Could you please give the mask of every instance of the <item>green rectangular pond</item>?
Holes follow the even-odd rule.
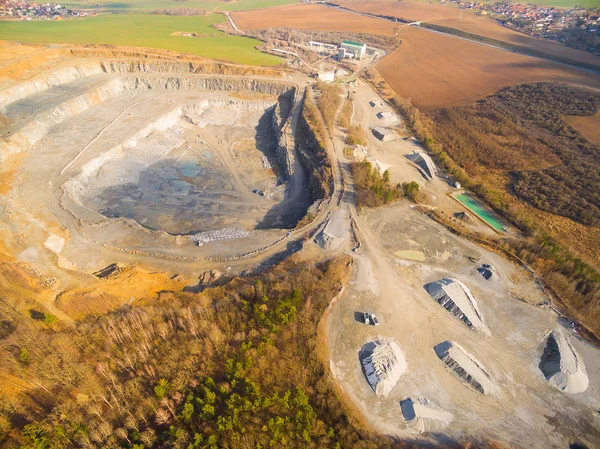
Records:
[[[453,196],[464,205],[473,213],[475,214],[495,230],[502,233],[506,232],[505,228],[501,222],[489,211],[478,202],[472,198],[472,196],[466,193],[461,193]]]

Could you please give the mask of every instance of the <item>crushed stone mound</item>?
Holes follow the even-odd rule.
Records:
[[[424,288],[434,300],[456,317],[463,321],[469,328],[480,331],[486,335],[490,335],[490,331],[484,323],[476,300],[467,286],[457,279],[449,278],[444,278],[437,281],[424,285]]]
[[[349,235],[346,222],[345,212],[342,209],[334,211],[329,218],[320,229],[317,233],[313,241],[324,250],[331,250],[339,248],[348,239]]]
[[[434,349],[437,355],[462,381],[481,393],[485,395],[493,394],[497,392],[498,388],[494,381],[478,361],[461,347],[452,341],[446,341],[437,345]]]
[[[386,396],[394,387],[407,368],[407,364],[400,346],[395,341],[381,337],[376,340],[365,344],[359,353],[359,359],[361,363],[364,374],[373,391],[379,396]]]
[[[454,418],[453,414],[445,411],[436,404],[424,398],[416,397],[410,397],[400,402],[403,417],[415,432],[420,433],[435,431],[440,431],[450,424]]]
[[[561,329],[557,329],[548,335],[543,353],[540,362],[539,367],[548,381],[557,388],[570,394],[580,393],[586,390],[589,384],[589,380],[583,360],[574,347],[570,343],[568,335]]]
[[[416,151],[406,156],[407,158],[418,166],[430,180],[437,178],[437,169],[435,164],[431,158],[428,154],[422,151]]]

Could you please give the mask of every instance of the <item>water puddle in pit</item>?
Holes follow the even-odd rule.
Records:
[[[217,157],[211,151],[193,152],[189,150],[176,151],[171,156],[156,163],[141,172],[137,183],[129,183],[111,187],[105,190],[92,201],[97,204],[100,212],[110,218],[124,217],[133,219],[150,229],[159,229],[174,234],[185,234],[206,229],[217,228],[223,225],[222,220],[236,213],[242,208],[240,193],[233,188],[233,179]]]

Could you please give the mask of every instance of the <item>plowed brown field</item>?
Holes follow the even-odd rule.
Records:
[[[595,116],[576,116],[568,117],[568,122],[589,140],[595,143],[600,143],[600,114]]]
[[[547,61],[521,55],[479,44],[413,27],[405,27],[400,31],[401,47],[378,63],[376,67],[387,82],[400,96],[411,99],[416,106],[425,111],[445,107],[467,104],[492,94],[503,88],[520,83],[539,81],[552,81],[573,83],[600,89],[600,76]]]
[[[277,7],[266,9],[231,13],[239,29],[247,30],[271,28],[293,28],[306,30],[362,33],[393,36],[400,25],[385,20],[365,17],[354,13],[342,11],[320,5],[307,5],[300,4],[294,5]]]
[[[454,6],[447,5],[416,3],[405,1],[400,2],[380,1],[352,1],[350,2],[339,2],[340,5],[358,11],[381,15],[388,15],[412,21],[424,21],[430,23],[452,28],[469,33],[517,45],[545,53],[552,56],[568,59],[573,61],[600,65],[600,58],[588,52],[577,50],[546,40],[533,37],[510,29],[501,25],[490,17],[478,16],[471,10],[462,10],[462,19],[459,19],[460,10]]]

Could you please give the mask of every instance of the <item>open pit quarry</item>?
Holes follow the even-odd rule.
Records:
[[[65,322],[131,304],[139,298],[153,298],[161,292],[197,292],[221,285],[241,273],[260,270],[295,254],[296,260],[319,263],[343,254],[353,261],[348,266],[349,281],[338,288],[320,327],[332,377],[355,413],[376,432],[399,438],[419,438],[431,445],[465,438],[496,440],[516,448],[566,448],[577,441],[600,448],[600,351],[574,331],[568,320],[558,316],[546,291],[529,270],[446,229],[426,214],[435,208],[449,215],[466,211],[450,194],[457,193],[417,141],[406,137],[383,142],[366,132],[368,142],[353,153],[389,172],[392,184],[416,181],[429,203],[421,208],[405,199],[377,209],[356,211],[350,161],[344,154],[346,132],[338,126],[320,141],[302,114],[308,101],[315,105],[318,96],[305,75],[171,59],[136,58],[133,54],[82,57],[76,54],[5,79],[0,88],[0,262],[0,287],[20,278],[36,280],[36,301]],[[353,88],[344,87],[343,98],[352,92],[354,123],[368,130],[382,125],[378,114],[394,113],[367,83],[359,79]],[[468,225],[485,235],[496,235],[490,227],[473,219]],[[378,326],[363,317],[378,317]]]
[[[295,129],[304,92],[299,86],[302,76],[255,76],[212,74],[200,63],[163,60],[95,60],[72,58],[32,75],[4,83],[0,91],[1,134],[0,165],[4,177],[11,177],[10,188],[0,207],[13,224],[30,228],[21,252],[23,260],[35,261],[40,247],[49,251],[47,265],[56,262],[59,268],[90,273],[112,263],[146,261],[179,263],[184,273],[187,265],[209,260],[236,260],[260,253],[286,240],[316,198],[306,189],[310,179],[296,154]]]

